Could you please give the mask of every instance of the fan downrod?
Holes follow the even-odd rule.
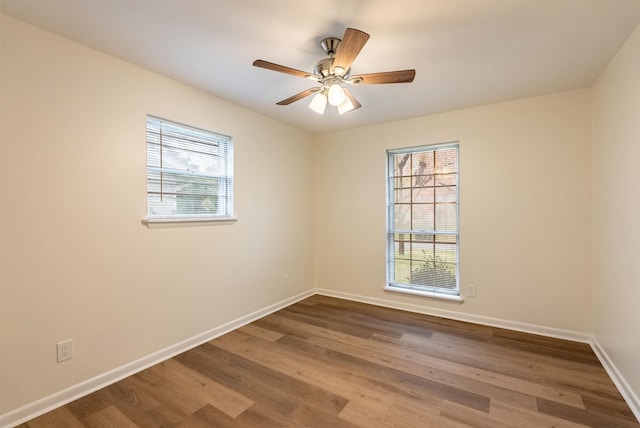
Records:
[[[338,46],[341,41],[341,39],[333,37],[329,37],[323,39],[320,44],[325,54],[331,57],[334,57],[337,51]]]

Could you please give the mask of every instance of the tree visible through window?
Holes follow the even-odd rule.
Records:
[[[458,144],[447,144],[435,146],[426,146],[388,151],[388,186],[387,271],[387,286],[459,295],[459,285],[458,176]]]
[[[147,202],[149,218],[226,218],[232,216],[232,145],[230,137],[147,116]]]

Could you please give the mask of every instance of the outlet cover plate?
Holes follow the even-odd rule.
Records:
[[[56,344],[57,350],[57,362],[59,363],[71,359],[73,356],[73,342],[70,338],[69,340],[63,341]]]

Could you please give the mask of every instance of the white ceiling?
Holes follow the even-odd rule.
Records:
[[[309,132],[318,133],[419,116],[535,95],[590,86],[640,21],[640,0],[241,0],[0,0],[0,10],[6,14],[169,77]],[[306,71],[312,71],[316,61],[324,57],[319,41],[326,36],[341,36],[347,26],[370,33],[370,39],[352,66],[352,74],[358,74],[416,68],[414,83],[353,87],[349,88],[364,107],[341,116],[330,108],[322,117],[308,108],[310,97],[289,106],[276,106],[276,102],[316,85],[312,81],[251,66],[254,59],[262,59]]]

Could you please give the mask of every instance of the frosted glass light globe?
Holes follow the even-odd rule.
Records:
[[[329,104],[333,106],[338,106],[342,104],[345,100],[346,96],[342,88],[338,83],[333,83],[329,88],[327,96]]]

